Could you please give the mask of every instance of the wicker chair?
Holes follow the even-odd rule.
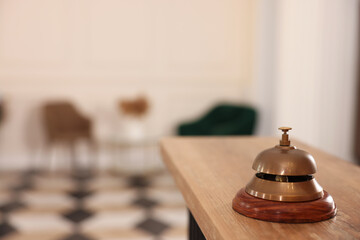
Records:
[[[84,140],[88,143],[91,150],[96,150],[96,145],[92,135],[92,123],[90,119],[85,117],[79,113],[75,107],[69,102],[64,101],[62,102],[55,102],[47,103],[43,108],[43,115],[44,125],[47,142],[49,149],[55,145],[61,144],[67,147],[70,151],[71,155],[71,159],[73,170],[77,170],[78,168],[76,161],[75,147],[78,140]],[[94,167],[95,153],[96,152],[92,152],[92,161],[93,159],[92,167]]]

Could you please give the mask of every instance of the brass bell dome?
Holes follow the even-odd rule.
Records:
[[[256,197],[269,200],[278,201],[295,202],[315,200],[324,196],[322,187],[317,183],[312,174],[316,173],[316,164],[314,159],[311,154],[290,145],[289,137],[287,133],[292,128],[284,127],[278,128],[283,131],[282,139],[280,140],[280,144],[272,148],[262,151],[255,159],[252,168],[258,172],[255,175],[247,185],[245,191],[249,194]]]

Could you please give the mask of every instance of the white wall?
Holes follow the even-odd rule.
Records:
[[[260,106],[267,108],[266,115],[270,122],[262,122],[260,129],[273,129],[273,135],[278,126],[285,125],[294,127],[291,135],[310,144],[350,161],[353,159],[353,137],[355,106],[355,99],[358,44],[357,36],[358,22],[359,0],[344,0],[282,0],[270,3],[260,0],[257,7],[258,35],[265,36],[256,43],[268,51],[261,51],[256,55],[258,59],[257,74],[256,79],[260,86],[259,92],[270,91],[266,94],[260,94],[258,99]]]
[[[189,1],[177,0],[77,0],[0,0],[0,94],[4,95],[9,105],[9,117],[0,130],[0,167],[15,168],[26,166],[41,142],[41,128],[38,111],[41,104],[46,100],[63,98],[73,100],[82,111],[95,119],[98,137],[110,138],[117,118],[116,105],[117,99],[142,93],[149,97],[152,109],[148,121],[149,128],[153,134],[165,135],[172,133],[174,127],[179,121],[195,117],[214,103],[223,100],[242,102],[252,102],[252,5],[251,0],[193,0]]]
[[[351,147],[354,109],[357,37],[358,0],[285,0],[273,1],[229,0],[221,1],[211,0],[173,1],[155,0],[0,0],[0,93],[9,103],[9,118],[0,129],[0,167],[15,168],[26,166],[42,141],[38,109],[44,100],[64,98],[73,100],[84,113],[95,119],[98,138],[110,138],[119,119],[115,104],[119,98],[144,93],[148,95],[152,104],[151,114],[148,119],[149,130],[154,134],[164,135],[171,134],[176,123],[196,116],[217,101],[224,100],[253,103],[260,109],[259,135],[278,135],[277,126],[288,125],[294,127],[291,135],[348,160],[352,159]]]

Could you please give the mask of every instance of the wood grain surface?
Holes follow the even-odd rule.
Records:
[[[232,206],[235,211],[246,216],[266,221],[286,223],[306,223],[322,221],[332,218],[336,215],[336,206],[331,196],[325,191],[323,197],[317,200],[302,202],[284,202],[265,200],[250,195],[245,192],[245,188],[242,188],[236,195],[232,202]]]
[[[175,180],[184,197],[188,207],[208,240],[219,239],[229,240],[236,239],[360,239],[360,170],[358,166],[292,139],[292,143],[299,148],[312,154],[317,162],[318,171],[314,176],[322,187],[331,194],[339,210],[335,217],[325,221],[315,223],[293,224],[267,222],[246,217],[232,210],[232,201],[238,191],[246,185],[255,172],[251,167],[254,159],[259,152],[278,144],[278,138],[266,137],[215,137],[211,138],[193,137],[175,137],[163,139],[161,143],[162,152],[164,161]]]

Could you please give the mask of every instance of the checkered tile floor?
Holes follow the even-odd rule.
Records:
[[[165,173],[149,176],[118,176],[107,174],[101,174],[93,175],[85,172],[74,175],[26,172],[22,173],[0,173],[0,239],[13,240],[89,240],[93,239],[106,240],[176,240],[187,239],[187,213],[183,198],[175,186],[170,176]]]

